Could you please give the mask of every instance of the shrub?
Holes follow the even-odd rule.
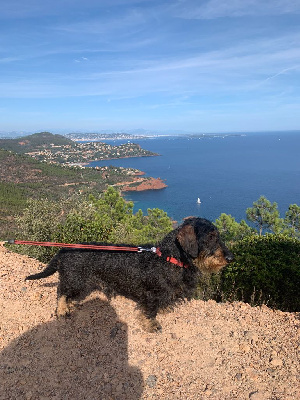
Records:
[[[300,240],[282,235],[268,234],[260,237],[258,236],[247,237],[235,244],[232,250],[236,260],[223,270],[220,276],[220,282],[218,287],[213,291],[224,300],[240,300],[255,305],[267,304],[272,307],[287,311],[300,311],[300,298],[299,294],[300,280]]]
[[[254,233],[254,229],[248,226],[246,222],[243,219],[240,223],[236,222],[235,218],[230,215],[222,213],[218,219],[216,219],[215,224],[219,232],[221,237],[224,242],[228,243],[239,240],[245,237]]]
[[[148,215],[144,216],[141,210],[133,215],[133,203],[125,201],[117,191],[111,187],[97,199],[91,195],[89,200],[78,198],[56,203],[46,200],[30,200],[24,214],[18,220],[20,239],[38,241],[50,241],[66,243],[98,242],[119,243],[127,243],[133,245],[141,245],[147,243],[156,243],[167,233],[172,229],[172,221],[163,210],[155,209],[148,209]],[[56,247],[26,246],[14,246],[14,251],[29,255],[46,263],[57,251]]]
[[[37,241],[49,241],[53,240],[55,230],[57,229],[62,217],[61,205],[58,204],[47,199],[39,200],[30,199],[27,203],[27,206],[22,215],[16,219],[18,226],[18,235],[17,239]],[[13,246],[13,250],[22,254],[26,254],[30,256],[38,259],[43,262],[45,262],[51,258],[55,253],[57,249],[51,247],[31,246],[25,245],[19,246]]]

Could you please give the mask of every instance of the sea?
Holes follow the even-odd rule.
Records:
[[[111,165],[121,167],[133,167],[145,172],[146,176],[159,177],[165,181],[167,188],[140,192],[125,192],[125,198],[134,202],[134,213],[140,209],[146,214],[148,208],[158,208],[164,210],[174,220],[180,222],[187,216],[198,216],[214,221],[223,213],[229,214],[234,217],[236,221],[246,220],[246,209],[252,205],[262,195],[272,202],[276,202],[282,218],[290,204],[300,204],[300,131],[287,132],[262,132],[196,137],[159,136],[150,138],[133,140],[144,148],[161,155],[154,157],[143,157],[91,162],[89,166],[96,166]],[[118,146],[128,141],[115,140],[107,142]],[[196,202],[200,198],[201,203]]]

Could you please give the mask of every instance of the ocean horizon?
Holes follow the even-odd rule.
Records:
[[[246,209],[263,194],[271,201],[277,203],[282,218],[290,204],[300,204],[300,130],[290,132],[267,132],[243,133],[239,135],[220,134],[216,136],[193,137],[173,136],[154,137],[135,140],[142,148],[161,154],[156,157],[142,157],[90,162],[89,167],[108,165],[137,168],[149,176],[163,179],[168,186],[164,189],[139,192],[125,192],[125,199],[134,201],[134,213],[140,209],[146,214],[148,208],[160,208],[167,212],[170,217],[179,222],[187,216],[197,216],[206,218],[213,221],[223,213],[232,215],[237,221],[246,220]],[[116,140],[109,142],[115,145],[125,143],[129,140]],[[202,203],[196,202],[199,197]]]

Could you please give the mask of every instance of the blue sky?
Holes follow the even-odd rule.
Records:
[[[300,129],[300,0],[150,0],[55,0],[44,2],[40,0],[0,0],[0,131],[79,131],[96,132],[101,130],[124,131],[141,128],[161,132],[182,130],[192,132],[229,132]]]

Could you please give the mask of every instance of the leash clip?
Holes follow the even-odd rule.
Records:
[[[148,249],[146,248],[138,247],[138,251],[136,252],[140,253],[144,251],[147,252],[151,252],[156,253],[157,250],[156,247],[152,247]]]

